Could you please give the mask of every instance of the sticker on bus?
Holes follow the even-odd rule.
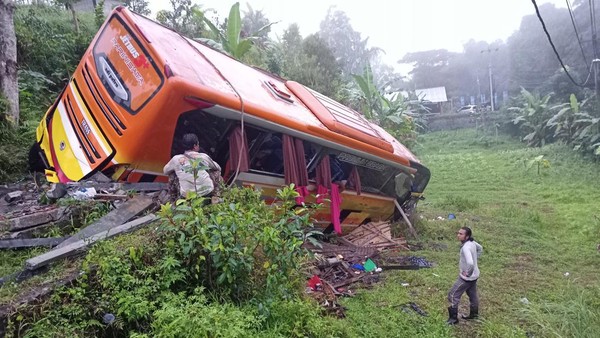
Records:
[[[113,100],[132,114],[136,114],[158,91],[165,80],[144,46],[118,16],[113,16],[100,34],[93,48],[93,53],[98,75],[105,88],[110,94]]]

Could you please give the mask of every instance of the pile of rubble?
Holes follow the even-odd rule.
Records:
[[[152,214],[140,217],[143,213],[156,210],[158,206],[159,193],[166,192],[166,183],[119,183],[92,180],[65,184],[56,184],[51,187],[38,187],[33,181],[0,187],[0,249],[13,249],[42,246],[53,248],[41,255],[27,260],[23,270],[4,277],[0,276],[0,285],[7,281],[27,278],[53,262],[63,258],[76,255],[84,251],[88,246],[97,241],[131,231],[155,220],[156,216]],[[79,200],[86,200],[90,203],[106,203],[110,205],[110,212],[95,222],[86,226],[75,233],[62,237],[49,237],[53,234],[67,233],[79,212],[78,208],[82,204],[60,203],[46,204],[68,197]]]
[[[371,222],[360,226],[345,236],[335,238],[335,243],[329,242],[305,243],[304,247],[315,254],[316,260],[307,284],[307,292],[317,299],[327,312],[334,314],[339,317],[345,317],[344,308],[338,304],[337,298],[341,296],[353,296],[354,292],[351,288],[355,283],[359,283],[363,286],[369,286],[380,280],[382,271],[396,269],[413,270],[432,266],[424,258],[411,256],[398,256],[382,255],[387,252],[409,251],[405,238],[392,238],[390,222]]]

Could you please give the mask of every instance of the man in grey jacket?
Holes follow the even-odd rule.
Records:
[[[457,238],[461,243],[459,267],[459,276],[448,294],[448,299],[449,305],[448,309],[449,317],[447,324],[454,325],[458,323],[458,307],[462,294],[466,292],[470,302],[470,315],[461,317],[464,319],[474,319],[478,317],[479,307],[479,299],[477,293],[477,283],[480,273],[477,263],[477,261],[483,250],[482,246],[476,242],[472,236],[472,230],[468,227],[461,227],[457,234]]]

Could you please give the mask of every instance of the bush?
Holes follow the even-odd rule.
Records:
[[[185,283],[189,285],[202,285],[224,297],[236,301],[242,301],[257,298],[265,299],[289,295],[294,286],[289,284],[305,254],[301,246],[306,236],[305,229],[310,223],[310,213],[304,209],[293,210],[294,199],[297,195],[292,186],[278,190],[279,203],[269,207],[260,199],[260,190],[232,188],[224,193],[224,202],[204,208],[201,207],[206,199],[193,195],[185,200],[179,200],[175,208],[168,204],[162,207],[161,214],[164,221],[159,233],[159,238],[165,245],[165,256],[170,256],[183,267]]]
[[[23,309],[10,323],[9,332],[35,337],[72,336],[122,336],[127,333],[140,337],[212,336],[245,337],[272,324],[288,333],[298,325],[297,319],[280,318],[281,310],[293,303],[308,305],[297,301],[302,277],[298,276],[299,266],[306,256],[301,245],[310,231],[306,232],[310,213],[304,209],[292,209],[297,194],[291,186],[279,190],[279,200],[270,207],[260,199],[260,192],[250,188],[234,188],[223,191],[223,203],[204,206],[204,198],[194,195],[178,201],[175,207],[168,205],[162,207],[163,224],[153,230],[145,229],[140,233],[100,243],[92,248],[83,263],[84,275],[78,279],[77,285],[57,290],[48,302],[36,307]],[[320,321],[316,307],[301,322],[302,331],[306,329],[308,321]],[[285,324],[274,324],[274,321],[290,322]],[[107,316],[114,319],[105,323]]]

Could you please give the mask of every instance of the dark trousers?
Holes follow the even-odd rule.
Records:
[[[466,281],[460,277],[458,278],[450,290],[448,294],[448,301],[451,307],[458,308],[458,307],[462,294],[466,292],[470,302],[470,306],[477,308],[479,307],[479,299],[477,293],[477,280],[471,281]]]

